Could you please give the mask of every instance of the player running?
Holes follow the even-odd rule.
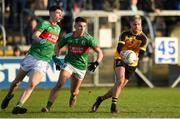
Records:
[[[30,96],[32,92],[36,86],[42,79],[46,72],[48,68],[48,61],[49,63],[54,53],[54,49],[57,39],[58,41],[59,34],[61,29],[57,23],[61,21],[63,12],[61,8],[58,6],[51,6],[49,10],[50,16],[49,21],[43,21],[39,23],[36,27],[35,31],[33,34],[32,38],[34,41],[28,53],[22,61],[20,65],[20,68],[18,73],[15,79],[12,83],[8,92],[8,93],[2,102],[1,107],[3,109],[7,108],[10,100],[14,97],[14,92],[18,87],[20,83],[29,72],[31,73],[27,87],[21,96],[15,107],[13,108],[12,113],[15,114],[22,114],[27,112],[27,108],[22,107],[23,105]]]
[[[65,57],[65,67],[61,69],[58,82],[57,83],[53,89],[51,90],[48,101],[46,107],[42,108],[41,112],[49,112],[52,105],[56,99],[58,95],[58,91],[62,88],[66,80],[70,79],[71,77],[71,95],[69,101],[69,106],[72,107],[75,105],[77,96],[79,93],[79,89],[86,73],[86,69],[87,69],[94,72],[97,67],[101,61],[103,57],[102,51],[101,50],[97,43],[96,39],[94,38],[89,34],[85,31],[87,26],[87,21],[85,18],[81,17],[77,17],[75,20],[75,26],[74,24],[75,31],[64,36],[58,43],[58,48],[56,54],[58,54],[59,49],[66,45],[68,46],[68,52],[66,56]],[[88,67],[88,57],[90,49],[91,48],[96,52],[97,56],[97,58],[95,62],[92,62]]]
[[[118,112],[117,108],[116,104],[117,105],[118,98],[121,93],[123,88],[126,86],[131,75],[135,70],[138,64],[139,59],[141,59],[143,56],[146,50],[147,42],[147,38],[143,32],[142,33],[141,18],[140,16],[132,16],[130,20],[130,26],[131,26],[130,30],[122,33],[119,40],[117,48],[117,51],[115,52],[114,63],[114,68],[116,76],[116,80],[114,85],[107,93],[102,96],[97,97],[96,101],[93,105],[92,108],[92,112],[96,112],[101,103],[105,100],[109,98],[112,98],[112,102],[111,107],[110,109],[111,113],[116,113]],[[123,52],[127,50],[132,50],[136,53],[139,58],[135,62],[131,64],[125,64],[123,61]]]

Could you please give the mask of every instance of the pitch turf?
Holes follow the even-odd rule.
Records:
[[[156,88],[152,89],[148,88],[136,88],[126,87],[119,99],[118,106],[120,113],[113,115],[110,113],[110,109],[111,99],[103,102],[99,109],[95,114],[90,112],[91,107],[95,100],[97,96],[105,93],[109,88],[81,88],[78,98],[76,107],[70,108],[68,104],[70,93],[69,89],[64,89],[59,92],[59,96],[49,113],[41,113],[40,111],[42,107],[46,105],[47,100],[50,90],[48,89],[36,89],[33,93],[29,100],[24,105],[28,110],[27,114],[20,115],[22,114],[16,115],[11,114],[11,110],[16,103],[22,91],[21,89],[15,93],[15,96],[6,110],[0,110],[0,118],[180,118],[180,91],[178,87],[173,89],[169,88]],[[0,90],[0,100],[1,102],[7,91],[8,90]]]

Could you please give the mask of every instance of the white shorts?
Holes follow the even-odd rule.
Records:
[[[36,70],[41,72],[46,73],[49,67],[49,66],[48,62],[41,60],[35,59],[32,55],[28,54],[28,56],[27,54],[21,63],[20,68],[21,66],[21,69],[25,71]]]
[[[66,70],[67,71],[76,78],[80,80],[83,80],[86,73],[86,70],[81,70],[76,68],[69,63],[65,63],[63,70]]]

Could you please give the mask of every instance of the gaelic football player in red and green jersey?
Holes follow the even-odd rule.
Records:
[[[110,109],[111,113],[116,113],[118,112],[117,108],[116,104],[117,105],[118,98],[122,91],[125,86],[126,86],[131,75],[135,70],[138,64],[139,60],[140,59],[142,58],[144,53],[145,53],[147,44],[148,43],[146,35],[142,32],[142,24],[141,17],[139,16],[132,16],[130,19],[130,26],[131,26],[130,30],[123,32],[120,37],[117,47],[114,58],[114,68],[116,76],[116,81],[113,87],[102,96],[97,97],[96,101],[93,105],[92,108],[92,112],[96,112],[98,108],[103,101],[107,99],[112,98],[112,102],[111,107]],[[126,64],[123,60],[123,52],[127,50],[133,50],[137,55],[138,56],[136,60],[131,64]]]
[[[18,87],[20,83],[29,72],[31,72],[31,74],[27,87],[21,96],[18,102],[11,112],[14,114],[22,114],[27,112],[27,108],[22,107],[23,105],[30,96],[32,92],[36,86],[42,79],[48,68],[48,63],[51,59],[54,52],[55,45],[58,39],[60,31],[61,30],[57,23],[61,21],[63,12],[61,8],[58,6],[51,6],[49,10],[50,17],[48,21],[43,21],[41,22],[37,25],[32,37],[34,42],[33,42],[31,47],[28,53],[22,61],[19,71],[15,79],[12,83],[7,95],[6,96],[2,102],[1,107],[3,109],[4,109],[8,106],[9,102],[13,97],[14,96],[14,92]]]
[[[86,73],[86,71],[87,67],[89,71],[93,71],[94,72],[96,68],[99,64],[101,61],[103,57],[102,51],[98,45],[97,44],[97,40],[90,35],[90,34],[86,32],[87,22],[87,20],[85,18],[81,17],[77,17],[75,20],[75,26],[74,24],[75,31],[64,36],[58,43],[58,47],[56,51],[56,54],[58,54],[59,48],[61,49],[62,47],[66,45],[68,48],[68,52],[66,56],[65,57],[65,65],[63,69],[62,67],[59,77],[59,79],[55,87],[51,90],[48,101],[46,107],[41,110],[43,112],[48,112],[50,109],[56,98],[57,98],[58,92],[63,86],[66,80],[70,79],[71,78],[72,79],[71,84],[71,94],[69,102],[69,106],[71,107],[75,105],[77,96],[79,92],[79,89]],[[97,55],[97,59],[88,66],[88,57],[90,49],[91,48],[95,51]]]

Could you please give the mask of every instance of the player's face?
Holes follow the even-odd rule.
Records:
[[[83,35],[86,30],[87,24],[84,22],[79,22],[75,23],[75,27],[74,25],[77,35],[78,33],[81,37]]]
[[[131,22],[130,26],[131,24],[131,28],[133,32],[133,33],[137,34],[141,32],[142,30],[141,20],[136,20],[133,22]]]
[[[61,20],[62,18],[63,20],[63,12],[61,10],[57,9],[56,11],[50,13],[50,17],[52,18],[53,22],[60,22]]]

